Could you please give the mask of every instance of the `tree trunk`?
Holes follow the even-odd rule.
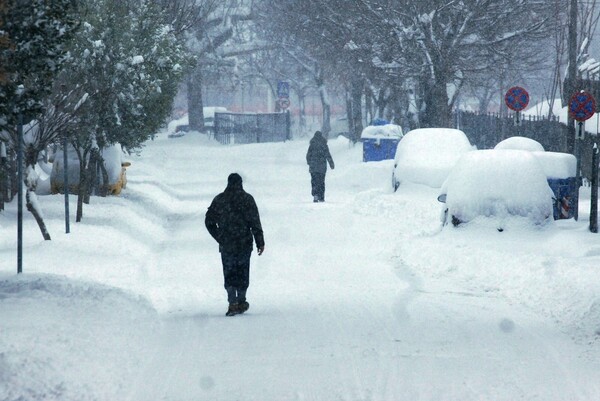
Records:
[[[353,129],[350,133],[350,138],[353,143],[357,143],[360,139],[362,132],[363,128],[362,117],[362,98],[364,91],[364,83],[363,79],[359,77],[355,77],[351,83],[352,122]]]
[[[430,80],[426,83],[425,90],[425,98],[426,108],[424,117],[422,121],[424,126],[429,127],[451,128],[451,116],[450,107],[448,104],[447,84],[443,74],[438,74],[436,80]]]
[[[26,147],[24,154],[24,161],[25,167],[24,182],[20,184],[26,187],[26,208],[34,217],[39,227],[43,237],[46,241],[51,239],[44,221],[42,215],[35,193],[37,182],[37,175],[35,171],[35,167],[39,155],[39,151],[31,145]]]
[[[0,211],[4,210],[4,206],[7,183],[7,172],[5,166],[6,162],[4,157],[0,157]]]
[[[367,123],[368,124],[373,121],[375,117],[374,108],[374,95],[372,90],[367,86],[364,91],[365,101],[365,115]]]
[[[348,135],[351,136],[351,134],[354,130],[354,126],[352,116],[353,116],[352,107],[353,107],[351,97],[348,89],[346,88],[345,94],[346,112],[346,116],[348,124]]]
[[[86,168],[87,151],[81,150],[76,146],[74,144],[79,161],[79,182],[77,195],[78,195],[77,199],[76,222],[81,222],[83,213],[84,198],[86,194],[87,185]]]
[[[97,165],[101,173],[102,179],[102,184],[100,185],[98,194],[102,197],[106,197],[109,193],[109,189],[110,185],[108,173],[105,165],[103,157],[99,154],[97,162]]]
[[[569,50],[568,57],[568,64],[567,81],[570,85],[565,85],[565,97],[568,99],[575,93],[577,88],[573,87],[574,82],[577,77],[577,52],[578,48],[577,31],[578,0],[570,0],[570,5],[568,27],[568,46]],[[569,113],[567,119],[568,134],[566,143],[568,153],[575,154],[576,123]]]
[[[319,69],[316,77],[316,81],[322,106],[322,126],[321,130],[325,138],[327,138],[331,130],[330,117],[331,117],[330,104],[323,74],[323,70]]]
[[[383,88],[379,90],[376,105],[377,103],[377,117],[382,119],[386,118],[384,114],[388,102],[385,96],[385,88],[384,90]]]
[[[305,91],[298,91],[299,111],[299,131],[301,136],[303,136],[306,132],[306,96],[304,92]]]
[[[97,149],[93,149],[90,154],[90,159],[86,169],[85,178],[85,194],[83,202],[86,204],[89,204],[92,193],[94,193],[98,182],[98,174],[97,174],[99,158],[100,158],[99,152]]]
[[[205,128],[204,125],[203,106],[202,89],[203,83],[202,66],[198,65],[190,75],[187,82],[188,88],[187,95],[188,107],[189,130],[194,131],[203,132]]]
[[[35,193],[29,188],[27,188],[26,193],[26,205],[27,209],[34,217],[41,231],[44,240],[51,240],[51,238],[44,221],[41,213],[36,206],[37,204],[37,198]]]
[[[322,106],[322,126],[321,130],[324,136],[328,138],[328,135],[331,130],[331,126],[330,122],[331,114],[329,101],[327,95],[326,89],[324,85],[319,85],[319,93]]]

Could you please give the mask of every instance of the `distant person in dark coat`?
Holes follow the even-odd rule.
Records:
[[[330,153],[327,142],[320,131],[316,131],[310,143],[306,156],[307,162],[311,176],[312,193],[314,202],[324,202],[325,186],[325,177],[327,170],[327,163],[329,163],[330,168],[334,170],[334,162]]]
[[[246,299],[246,294],[249,284],[249,276],[250,258],[253,247],[253,239],[256,243],[258,255],[262,254],[265,246],[262,227],[257,206],[253,197],[243,190],[242,177],[236,173],[229,174],[227,188],[214,198],[206,213],[205,220],[205,226],[213,238],[218,242],[222,260],[224,279],[224,286],[227,292],[229,305],[226,315],[231,316],[248,311],[249,305]]]

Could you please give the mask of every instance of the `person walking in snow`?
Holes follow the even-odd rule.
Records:
[[[258,209],[254,198],[243,189],[241,176],[235,172],[229,175],[226,189],[214,198],[206,213],[205,220],[205,225],[209,233],[218,243],[222,261],[224,280],[224,286],[226,290],[229,304],[226,316],[231,316],[246,312],[250,305],[246,300],[246,294],[249,284],[249,276],[250,258],[253,248],[253,239],[256,244],[258,255],[262,254],[265,246],[262,228]]]
[[[327,163],[329,163],[330,168],[334,170],[334,162],[330,153],[327,142],[320,131],[316,131],[313,137],[310,141],[309,147],[306,156],[307,163],[309,166],[309,172],[311,175],[311,181],[313,200],[315,202],[324,202],[325,186],[325,178],[327,170]]]

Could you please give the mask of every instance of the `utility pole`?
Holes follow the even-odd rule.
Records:
[[[568,38],[568,68],[566,80],[566,84],[564,87],[564,93],[563,97],[568,100],[577,90],[576,84],[577,72],[577,56],[578,52],[577,39],[577,28],[578,6],[578,0],[569,0],[569,7]],[[575,154],[575,140],[576,136],[575,121],[569,114],[568,121],[567,153]]]

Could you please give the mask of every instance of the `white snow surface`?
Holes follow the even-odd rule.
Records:
[[[395,167],[394,172],[395,180],[401,183],[407,182],[425,185],[436,188],[440,188],[459,158],[465,153],[474,149],[464,132],[456,129],[438,128],[424,128],[410,131],[399,141],[395,155]]]
[[[44,241],[31,215],[24,215],[23,275],[16,275],[17,221],[16,200],[0,213],[0,400],[127,401],[239,400],[256,401],[344,400],[349,401],[600,400],[600,250],[599,235],[588,232],[589,188],[582,189],[579,220],[553,221],[541,226],[517,225],[500,233],[492,223],[440,228],[438,189],[408,182],[394,194],[389,184],[393,160],[362,164],[362,149],[341,137],[328,143],[337,167],[327,173],[326,203],[313,203],[305,157],[308,140],[266,144],[221,146],[196,133],[169,140],[165,131],[148,144],[141,155],[132,157],[127,187],[119,197],[93,198],[80,223],[71,222],[71,234],[64,234],[63,196],[55,195],[39,197],[53,241]],[[224,317],[227,306],[217,245],[203,226],[205,212],[213,197],[224,189],[229,172],[241,172],[246,190],[256,198],[265,231],[266,247],[262,257],[253,252],[251,261],[250,310],[242,316]],[[72,213],[77,199],[70,197]]]

